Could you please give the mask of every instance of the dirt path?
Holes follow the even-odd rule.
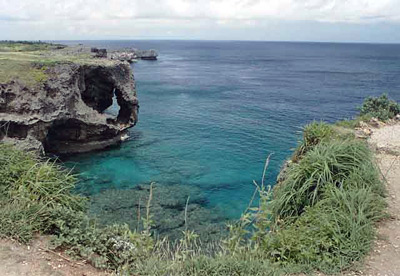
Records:
[[[29,246],[17,244],[19,243],[6,240],[0,240],[0,275],[3,276],[80,276],[110,275],[102,272],[87,264],[82,264],[75,261],[68,261],[69,258],[64,256],[62,257],[57,253],[53,253],[45,250],[47,247],[48,239],[42,237],[42,238],[37,239]]]
[[[386,180],[388,195],[387,199],[390,218],[379,225],[378,232],[378,237],[373,251],[366,261],[366,266],[363,271],[362,275],[385,276],[394,276],[400,275],[400,124],[386,126],[379,129],[374,129],[369,142],[376,150],[376,156],[379,167]]]

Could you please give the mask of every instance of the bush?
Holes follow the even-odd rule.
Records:
[[[360,115],[362,116],[366,115],[377,118],[383,121],[385,121],[393,118],[400,113],[400,105],[394,101],[388,98],[387,94],[384,94],[379,97],[368,97],[360,108]]]

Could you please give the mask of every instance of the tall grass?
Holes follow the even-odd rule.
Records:
[[[338,187],[345,185],[346,180],[362,167],[367,166],[366,170],[376,171],[372,159],[371,153],[367,146],[362,142],[352,140],[334,141],[327,143],[316,145],[314,149],[307,153],[300,162],[292,165],[287,173],[285,181],[274,190],[274,213],[277,219],[283,219],[287,217],[300,216],[306,206],[313,206],[321,197],[325,190],[325,186],[332,184]],[[359,175],[363,182],[364,175]]]
[[[260,190],[260,206],[242,217],[247,219],[244,227],[253,226],[254,230],[251,234],[254,248],[264,253],[262,255],[273,263],[287,268],[300,267],[302,271],[307,272],[318,270],[327,273],[335,273],[351,267],[355,262],[360,261],[370,250],[375,234],[374,224],[384,216],[385,200],[384,202],[385,191],[372,153],[365,142],[336,133],[327,134],[327,126],[319,123],[313,123],[305,128],[305,132],[311,130],[312,135],[305,135],[300,147],[308,150],[299,151],[297,162],[292,163],[285,172],[284,180],[275,187],[271,192]],[[310,137],[314,137],[310,141],[306,141]]]
[[[15,149],[8,145],[0,144],[0,216],[2,222],[0,228],[0,237],[5,237],[10,236],[14,238],[25,242],[29,240],[35,232],[40,233],[46,232],[48,226],[46,222],[52,215],[52,211],[57,208],[63,207],[76,211],[82,211],[84,207],[84,198],[72,194],[71,189],[75,186],[76,178],[65,169],[54,163],[47,160],[41,160],[30,153],[26,153]]]
[[[303,129],[303,138],[293,155],[292,160],[296,162],[307,152],[319,143],[327,141],[333,139],[335,135],[335,132],[332,126],[324,122],[317,122],[315,121],[306,125]]]

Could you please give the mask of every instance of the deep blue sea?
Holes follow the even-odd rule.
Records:
[[[162,185],[178,184],[196,186],[206,195],[208,208],[217,207],[228,218],[238,218],[247,205],[254,190],[253,180],[260,180],[265,159],[268,154],[274,153],[267,174],[267,183],[274,183],[282,162],[289,156],[299,140],[301,127],[305,124],[314,120],[334,121],[355,116],[358,107],[366,96],[386,93],[400,102],[400,45],[315,43],[205,41],[83,41],[67,43],[83,43],[88,45],[113,49],[132,47],[158,50],[159,61],[140,61],[132,65],[137,85],[137,93],[140,103],[139,124],[130,130],[130,139],[120,146],[104,151],[75,156],[66,162],[82,175],[78,190],[86,195],[93,195],[108,189],[123,189],[154,181]]]

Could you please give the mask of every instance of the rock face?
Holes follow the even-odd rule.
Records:
[[[134,78],[129,63],[110,61],[109,64],[91,64],[83,65],[72,63],[57,64],[45,70],[48,78],[44,83],[35,88],[29,88],[16,81],[0,84],[0,140],[10,141],[27,149],[32,149],[48,153],[61,154],[77,153],[100,149],[120,142],[126,134],[127,129],[137,124],[138,101],[136,97]],[[116,97],[120,109],[117,117],[105,114],[104,111],[113,104],[113,97]]]

